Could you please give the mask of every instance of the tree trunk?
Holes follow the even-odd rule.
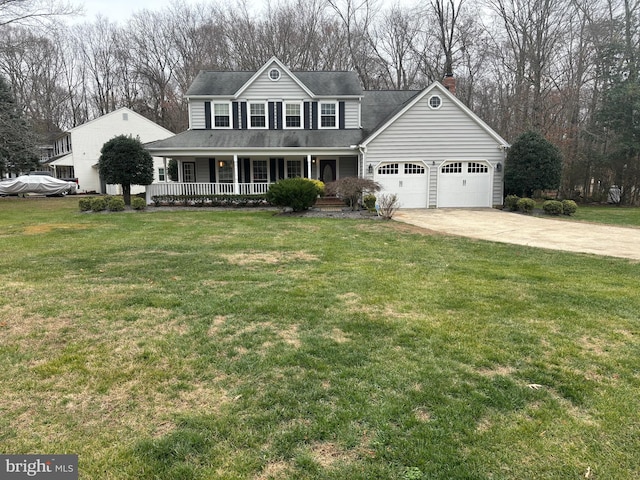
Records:
[[[130,206],[131,204],[131,186],[132,185],[128,184],[127,185],[123,184],[122,186],[123,196],[124,202],[126,206]]]

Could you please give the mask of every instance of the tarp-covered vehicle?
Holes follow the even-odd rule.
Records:
[[[74,193],[76,189],[75,183],[58,179],[51,176],[41,175],[24,175],[16,178],[0,181],[0,195],[16,195],[29,193],[33,193],[47,195],[66,195],[69,193]]]

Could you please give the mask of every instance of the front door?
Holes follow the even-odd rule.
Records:
[[[331,159],[329,160],[320,160],[320,173],[319,171],[321,181],[326,184],[327,183],[335,181],[337,179],[336,174],[336,159]]]

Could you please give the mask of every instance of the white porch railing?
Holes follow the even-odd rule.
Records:
[[[216,195],[245,195],[264,194],[268,191],[269,183],[241,183],[237,184],[229,183],[187,183],[171,182],[169,183],[156,183],[146,186],[146,198],[147,204],[152,203],[152,198],[156,196],[193,196]],[[235,184],[238,188],[238,192],[235,191]]]

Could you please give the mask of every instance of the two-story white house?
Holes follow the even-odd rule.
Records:
[[[503,204],[503,186],[502,168],[508,143],[458,100],[451,91],[438,82],[421,91],[364,91],[355,72],[293,72],[276,58],[272,58],[257,71],[201,71],[187,92],[190,124],[188,131],[146,145],[153,156],[177,159],[179,167],[179,181],[171,184],[158,183],[147,187],[147,201],[155,195],[208,194],[241,194],[264,193],[270,184],[284,178],[301,177],[317,179],[327,182],[350,176],[370,178],[381,184],[384,192],[397,194],[402,208],[467,207],[487,207]]]
[[[144,143],[171,137],[173,133],[130,109],[123,107],[81,125],[61,134],[54,139],[53,146],[53,155],[44,161],[56,178],[78,178],[79,192],[90,192],[116,194],[120,194],[120,186],[106,184],[100,177],[98,169],[98,163],[102,146],[113,137],[120,135],[130,135]],[[160,157],[154,157],[154,182],[165,181],[167,177],[164,159]],[[145,191],[144,186],[132,186],[132,193],[140,193]]]

